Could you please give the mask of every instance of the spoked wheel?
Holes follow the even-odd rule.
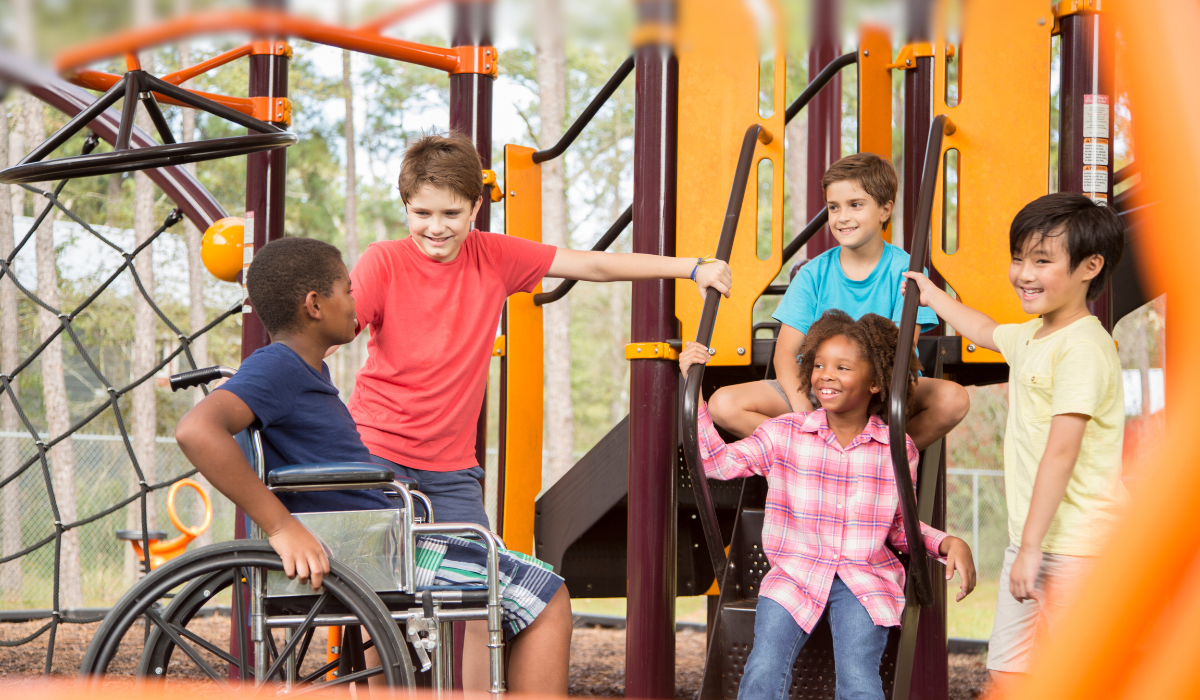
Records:
[[[265,635],[266,665],[265,681],[255,678],[247,613],[249,606],[248,582],[251,570],[282,571],[282,562],[265,541],[241,540],[198,549],[157,569],[132,588],[110,611],[90,644],[80,668],[83,675],[109,674],[123,641],[127,646],[140,644],[144,637],[138,675],[151,678],[204,678],[231,692],[239,683],[237,676],[272,693],[285,683],[289,665],[296,669],[290,694],[301,694],[379,676],[390,686],[411,688],[415,681],[409,655],[384,604],[363,580],[336,561],[331,561],[331,572],[323,581],[322,594],[305,597],[290,638],[278,642],[269,632]],[[325,682],[326,667],[301,673],[322,614],[354,617],[369,636],[381,664]],[[212,606],[218,598],[231,599],[232,625],[226,618],[205,619],[204,606]],[[158,602],[172,591],[176,592],[169,606],[162,610]],[[237,638],[236,651],[230,652],[230,627]],[[151,629],[146,636],[139,621]]]

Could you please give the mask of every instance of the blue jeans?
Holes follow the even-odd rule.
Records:
[[[440,523],[465,522],[477,524],[487,529],[491,529],[484,505],[484,497],[481,481],[485,475],[484,470],[478,466],[460,470],[445,472],[422,470],[406,467],[376,455],[371,455],[372,462],[389,467],[397,474],[417,480],[417,489],[430,498],[436,521]]]
[[[879,669],[888,637],[888,628],[875,625],[866,609],[840,578],[835,576],[824,615],[828,617],[833,639],[836,674],[836,697],[840,700],[883,700],[884,696]],[[775,601],[760,595],[756,609],[754,644],[741,680],[738,696],[739,700],[786,700],[791,683],[793,665],[809,636],[795,621],[788,610]]]

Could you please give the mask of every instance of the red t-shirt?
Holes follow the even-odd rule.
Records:
[[[557,248],[505,235],[472,230],[455,259],[447,263],[436,262],[422,253],[411,239],[372,243],[350,273],[360,329],[370,326],[367,363],[357,374],[355,389],[348,405],[362,438],[371,453],[410,468],[434,471],[451,471],[475,467],[476,426],[486,389],[489,364],[503,303],[511,293],[532,291],[549,270]]]

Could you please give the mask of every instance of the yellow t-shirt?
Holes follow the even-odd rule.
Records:
[[[1048,441],[1052,416],[1071,413],[1089,416],[1077,461],[1064,497],[1042,543],[1043,552],[1076,556],[1098,555],[1129,495],[1120,479],[1124,425],[1124,400],[1120,362],[1113,340],[1096,317],[1090,315],[1044,337],[1034,338],[1043,323],[1041,319],[996,327],[993,340],[1010,366],[1008,415],[1004,443],[1005,480],[1010,542],[1020,544],[1037,472]]]

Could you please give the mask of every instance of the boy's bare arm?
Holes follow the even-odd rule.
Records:
[[[787,394],[793,411],[811,411],[813,408],[809,399],[800,389],[801,382],[797,358],[805,338],[805,334],[786,324],[782,324],[776,341],[773,362],[777,381]]]
[[[958,332],[978,345],[993,351],[999,351],[994,340],[994,332],[999,324],[984,313],[967,306],[952,298],[944,291],[940,289],[921,273],[905,272],[903,276],[916,282],[920,291],[920,304],[931,308],[944,320]],[[903,293],[907,286],[903,280],[901,288]]]
[[[231,392],[218,390],[211,393],[181,419],[176,429],[176,440],[181,450],[189,460],[212,485],[244,511],[268,536],[272,546],[283,560],[285,572],[289,578],[298,575],[303,582],[311,578],[314,589],[319,587],[323,575],[329,571],[328,561],[320,541],[290,514],[285,507],[254,472],[234,438],[236,434],[250,426],[255,421],[255,414],[242,400]]]
[[[684,258],[632,253],[611,253],[592,251],[581,251],[559,248],[547,273],[549,277],[601,282],[659,279],[689,279],[694,269],[696,273],[695,280],[703,296],[710,287],[728,297],[733,282],[729,265],[719,260],[697,266],[695,258]]]
[[[1022,535],[1019,554],[1011,569],[1010,588],[1012,595],[1019,601],[1037,598],[1036,581],[1042,558],[1041,545],[1067,489],[1080,449],[1089,417],[1081,414],[1062,414],[1052,417],[1046,449],[1039,464],[1028,512]]]

